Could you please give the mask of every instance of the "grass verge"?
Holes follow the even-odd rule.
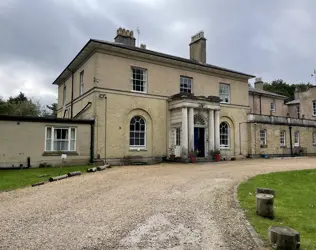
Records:
[[[316,249],[316,200],[315,196],[316,190],[316,170],[305,170],[299,171],[274,173],[256,176],[240,184],[238,188],[238,197],[241,206],[244,210],[249,221],[263,240],[267,243],[268,235],[268,228],[271,226],[288,226],[298,231],[301,236],[301,249],[307,249],[309,250]],[[275,215],[276,219],[272,220],[266,219],[256,215],[256,200],[255,196],[257,187],[273,188],[276,192],[276,196],[274,201]]]
[[[50,177],[57,176],[60,171],[60,167],[52,167],[48,168],[33,168],[29,169],[7,170],[0,170],[0,191],[6,191],[24,187],[29,186],[35,183],[43,181],[47,181]],[[63,167],[61,171],[61,175],[65,174],[69,172],[78,171],[82,171],[80,172],[85,173],[89,166],[69,166],[67,167]],[[40,175],[44,175],[46,174],[50,176],[48,176],[39,178]]]

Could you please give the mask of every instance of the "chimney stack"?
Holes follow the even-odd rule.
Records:
[[[256,89],[257,89],[263,90],[263,82],[261,77],[259,77],[255,79],[255,81],[254,85]]]
[[[124,28],[119,27],[121,28],[117,29],[117,34],[115,38],[114,39],[116,43],[121,43],[126,45],[135,46],[136,39],[135,39],[133,35],[133,31],[131,30],[127,30]]]
[[[299,99],[299,97],[300,89],[297,87],[296,86],[294,93],[294,98],[295,100]]]
[[[201,31],[195,35],[191,37],[190,50],[190,60],[192,60],[205,64],[206,62],[206,38],[204,37],[204,33],[205,32]]]

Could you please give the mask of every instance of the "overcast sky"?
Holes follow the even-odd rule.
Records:
[[[316,66],[316,26],[313,20],[316,14],[316,0],[280,0],[276,1],[242,0],[235,1],[225,0],[105,0],[0,0],[0,96],[7,98],[21,91],[43,103],[50,103],[57,100],[57,87],[52,85],[53,81],[90,38],[102,39],[112,41],[119,26],[136,31],[136,26],[140,28],[140,42],[145,44],[150,49],[188,58],[190,37],[199,31],[204,30],[207,41],[207,62],[262,77],[266,82],[280,78],[292,83],[313,81],[311,74]]]

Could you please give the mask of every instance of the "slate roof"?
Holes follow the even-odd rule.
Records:
[[[299,104],[300,104],[300,100],[298,98],[297,100],[293,100],[291,101],[286,103],[286,105]]]
[[[118,48],[127,49],[125,50],[135,51],[146,54],[160,57],[177,61],[187,63],[212,69],[231,73],[238,74],[244,77],[254,78],[255,76],[237,71],[217,66],[214,65],[201,63],[197,61],[192,60],[163,53],[128,45],[96,39],[90,39],[87,43],[63,71],[56,79],[53,83],[57,85],[61,83],[70,76],[71,72],[77,70],[78,68],[95,49],[99,48],[103,45],[110,46]]]
[[[262,95],[269,96],[277,98],[286,99],[289,97],[285,96],[271,92],[259,89],[253,88],[254,87],[249,87],[249,92],[255,93],[260,95],[260,94]]]

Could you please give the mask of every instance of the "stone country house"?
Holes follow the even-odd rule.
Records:
[[[263,90],[263,81],[256,77],[255,88],[250,87],[247,81],[255,76],[220,67],[206,63],[206,39],[202,31],[191,38],[189,59],[165,54],[147,49],[143,44],[138,47],[132,31],[119,28],[113,42],[91,39],[87,43],[57,78],[53,83],[58,87],[58,118],[54,119],[13,117],[0,116],[0,167],[23,164],[28,160],[35,166],[42,162],[56,164],[60,163],[60,154],[67,154],[69,163],[82,163],[99,160],[114,164],[127,164],[135,162],[144,162],[151,163],[158,162],[172,153],[186,161],[191,150],[199,150],[199,159],[209,160],[213,150],[220,150],[222,159],[229,159],[233,157],[288,156],[299,154],[312,155],[316,153],[316,88],[313,87],[304,92],[296,92],[296,100],[283,104],[286,97]]]

